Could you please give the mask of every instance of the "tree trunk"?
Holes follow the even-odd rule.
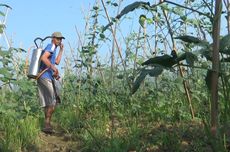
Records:
[[[215,13],[213,27],[213,52],[212,71],[212,75],[211,94],[211,131],[213,136],[217,136],[216,135],[218,120],[218,84],[219,66],[219,48],[220,30],[221,17],[222,5],[222,0],[216,0],[215,5],[216,3],[215,9]]]

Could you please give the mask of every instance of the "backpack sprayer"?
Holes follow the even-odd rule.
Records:
[[[44,41],[49,38],[53,38],[50,36],[48,36],[43,39],[39,37],[35,38],[34,42],[36,46],[36,47],[33,51],[32,58],[31,56],[31,61],[29,67],[28,73],[27,75],[29,78],[36,79],[42,74],[39,73],[40,63],[41,65],[41,60],[40,60],[43,49],[42,47],[43,41]],[[39,40],[41,41],[39,46],[38,46],[36,41]]]

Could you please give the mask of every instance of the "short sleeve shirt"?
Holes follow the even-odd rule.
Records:
[[[51,64],[55,64],[56,54],[56,50],[57,46],[56,48],[55,44],[51,44],[53,43],[49,44],[45,47],[45,48],[42,53],[42,56],[45,52],[49,52],[50,54],[49,61],[50,59]],[[49,68],[46,72],[43,72],[45,73],[41,75],[41,78],[47,79],[51,79],[51,80],[55,79],[53,77],[53,73],[52,69]],[[40,69],[40,73],[41,72],[47,68],[47,67],[44,62],[41,61]]]

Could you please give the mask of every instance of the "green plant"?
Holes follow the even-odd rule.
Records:
[[[30,146],[34,144],[36,144],[38,137],[39,130],[38,129],[38,124],[37,120],[32,117],[27,117],[24,119],[19,119],[19,120],[13,117],[4,117],[6,118],[1,119],[4,124],[4,134],[1,140],[1,144],[0,146],[2,151],[20,151],[24,149],[26,149]]]

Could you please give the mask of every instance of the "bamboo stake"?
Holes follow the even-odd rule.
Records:
[[[141,31],[141,27],[140,25],[138,34],[137,39],[137,45],[135,53],[134,65],[133,70],[133,75],[135,75],[135,73],[134,73],[136,69],[137,65],[137,59],[138,51],[140,43],[140,35]]]
[[[158,42],[158,36],[157,32],[158,28],[158,22],[156,22],[154,26],[155,39],[154,48],[154,52],[151,53],[155,53],[154,56],[157,56],[158,50],[157,52]],[[158,77],[155,77],[155,85],[157,91],[158,89]],[[156,96],[157,104],[159,104],[159,95]],[[158,14],[158,13],[157,9],[154,15],[154,18],[156,18]],[[155,4],[156,6],[156,1]]]
[[[158,27],[158,23],[156,21],[155,26],[155,32],[154,30],[155,34],[155,39],[154,48],[155,56],[156,56],[158,52],[157,53],[158,41],[158,36],[157,31]],[[157,13],[158,13],[156,10],[155,19],[157,17]]]
[[[120,51],[117,43],[116,37],[117,29],[117,24],[116,22],[114,29],[113,29],[111,25],[112,32],[113,38],[113,40],[111,54],[111,66],[110,70],[111,68],[110,78],[111,82],[110,80],[110,87],[113,88],[114,82],[114,74],[115,58],[115,48],[117,48],[118,50],[119,55],[122,60],[122,65],[123,63],[124,65],[123,60],[121,56],[121,49]],[[115,124],[114,107],[114,100],[112,95],[111,97],[111,101],[109,105],[109,110],[111,125],[110,123],[111,127],[110,134],[111,139],[115,138],[114,137],[114,133],[116,128],[115,129]],[[108,13],[106,8],[104,4],[104,1],[101,1],[105,12],[107,17],[110,23],[110,21],[108,17]],[[120,0],[119,3],[118,7],[117,14],[119,13],[122,0]]]
[[[113,73],[114,75],[114,70],[115,56],[115,51],[116,39],[113,39],[112,49],[111,56],[111,76],[110,74],[111,78],[112,82],[111,80],[111,86],[113,87],[114,76]],[[115,23],[114,34],[116,38],[117,28],[117,23]],[[117,13],[118,15],[119,13],[121,4],[121,0],[119,2]]]
[[[193,120],[195,116],[194,113],[193,107],[192,105],[191,96],[189,92],[187,81],[183,80],[183,84],[186,95],[189,105],[190,111],[192,118]],[[172,27],[171,29],[170,23],[168,19],[166,11],[162,9],[164,16],[165,17],[168,28],[172,43],[173,47],[173,49],[176,53],[177,51],[177,49],[176,45],[173,35]],[[184,74],[183,70],[181,66],[179,66],[179,71],[182,78],[184,78]]]
[[[122,52],[118,44],[115,33],[114,29],[111,24],[111,29],[113,38],[118,51],[119,56],[122,62],[122,64],[126,72],[126,68],[125,63],[122,57],[122,53],[120,52]],[[108,22],[111,23],[111,22],[107,9],[105,5],[104,0],[101,0],[102,6],[103,4],[104,11],[105,11]]]
[[[144,36],[143,34],[144,38],[144,43],[143,56],[146,57],[147,57],[146,49],[147,49],[146,45],[147,35],[146,22],[144,23],[143,32]]]

